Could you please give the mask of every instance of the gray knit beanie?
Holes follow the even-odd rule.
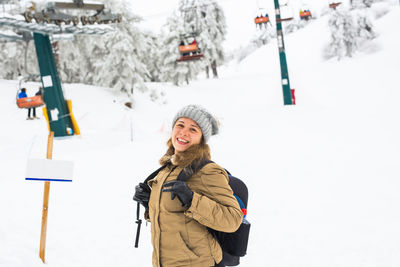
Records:
[[[172,122],[172,128],[175,124],[175,123],[179,118],[184,117],[189,118],[196,122],[199,126],[201,128],[204,139],[207,142],[209,138],[213,135],[217,134],[219,129],[218,122],[207,110],[202,107],[198,105],[189,105],[184,107],[180,110],[178,112],[175,116]]]

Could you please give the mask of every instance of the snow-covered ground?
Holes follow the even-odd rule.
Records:
[[[168,84],[149,84],[150,88],[166,93],[164,98],[152,103],[145,94],[136,93],[133,111],[124,106],[125,99],[101,88],[76,84],[64,84],[66,98],[72,99],[74,113],[83,134],[54,141],[53,159],[74,161],[75,166],[73,183],[51,183],[46,253],[47,267],[151,266],[150,228],[143,225],[139,249],[134,249],[136,205],[132,200],[134,186],[158,166],[158,160],[165,151],[172,116],[183,105],[195,102],[206,107],[220,118],[222,132],[210,140],[213,160],[230,170],[232,174],[246,181],[250,191],[248,218],[252,224],[248,255],[242,259],[242,266],[353,267],[400,266],[400,125],[399,120],[400,26],[400,7],[392,6],[389,13],[375,21],[378,37],[351,59],[322,61],[322,48],[328,39],[327,19],[323,17],[285,38],[291,86],[296,89],[297,106],[283,106],[276,42],[261,48],[241,62],[220,69],[220,79],[201,79],[187,86],[175,87]],[[45,158],[48,132],[45,121],[39,109],[40,120],[26,120],[26,110],[18,110],[15,104],[17,81],[0,80],[0,87],[0,153],[0,267],[43,266],[38,256],[43,192],[43,182],[24,181],[27,158]],[[28,84],[32,94],[39,84]]]

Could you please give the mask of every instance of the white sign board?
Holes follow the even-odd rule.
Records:
[[[52,79],[50,75],[46,75],[48,76],[43,76],[42,78],[42,82],[45,89],[47,87],[51,87],[53,86]]]
[[[44,159],[28,159],[25,180],[51,181],[55,181],[72,182],[73,172],[73,161],[67,161]]]
[[[55,109],[50,110],[51,117],[51,121],[56,121],[58,120],[58,116],[59,112],[57,108],[53,108]]]

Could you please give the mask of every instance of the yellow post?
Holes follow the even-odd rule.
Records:
[[[78,126],[77,122],[72,111],[72,101],[70,100],[66,100],[67,107],[68,109],[72,124],[74,135],[80,135],[80,130]]]
[[[50,182],[46,181],[44,185],[44,195],[43,202],[42,219],[41,234],[39,255],[42,260],[43,263],[45,263],[45,246],[46,242],[47,220],[48,208],[49,198]],[[51,131],[48,137],[47,150],[47,159],[52,159],[53,142],[54,136],[54,132]]]
[[[45,108],[44,106],[42,109],[44,117],[46,118],[48,129],[50,133],[51,131],[50,124],[48,115],[47,110],[46,106]]]

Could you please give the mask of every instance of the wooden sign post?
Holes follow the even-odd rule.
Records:
[[[42,220],[41,229],[40,244],[39,255],[43,263],[45,263],[46,231],[47,233],[47,222],[49,201],[50,181],[65,182],[72,182],[73,170],[73,162],[69,161],[56,160],[52,160],[53,143],[54,137],[54,132],[51,131],[48,137],[47,150],[47,159],[28,159],[26,174],[25,180],[36,181],[44,181],[44,194],[43,199]]]
[[[42,220],[41,231],[40,246],[39,255],[42,260],[43,263],[45,263],[45,250],[46,240],[47,224],[48,206],[49,200],[50,182],[45,180],[44,187],[43,207],[42,212]],[[54,133],[55,132],[51,131],[48,137],[47,150],[47,154],[46,158],[48,159],[52,159],[53,141],[54,137]]]

